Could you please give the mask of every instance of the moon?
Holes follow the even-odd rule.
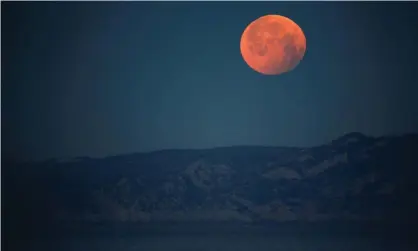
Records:
[[[243,59],[252,69],[262,74],[269,75],[279,75],[294,69],[304,57],[306,50],[306,38],[301,28],[289,18],[279,15],[265,15],[255,20],[248,25],[241,36],[240,48]]]

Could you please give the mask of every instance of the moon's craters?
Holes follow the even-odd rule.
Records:
[[[252,44],[249,46],[249,50],[253,53],[258,55],[259,56],[265,56],[268,52],[268,45],[260,42],[261,43],[256,43]]]
[[[255,70],[265,74],[279,74],[291,70],[296,67],[304,55],[306,46],[306,41],[303,33],[299,27],[289,19],[279,16],[269,15],[260,18],[250,24],[244,32],[241,44],[242,46],[241,51],[246,62]]]

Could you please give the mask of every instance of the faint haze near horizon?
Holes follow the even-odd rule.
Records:
[[[378,3],[224,2],[109,2],[105,3],[71,2],[4,2],[2,9],[2,156],[23,160],[84,156],[99,157],[125,153],[144,152],[165,149],[197,149],[241,145],[282,146],[313,146],[327,143],[349,132],[361,132],[367,135],[378,136],[418,132],[418,62],[418,37],[414,24],[418,23],[418,3]],[[295,71],[279,76],[263,76],[250,69],[243,61],[238,48],[242,30],[255,19],[270,12],[290,17],[303,29],[307,38],[307,53]]]

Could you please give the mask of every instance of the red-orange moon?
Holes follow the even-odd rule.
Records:
[[[286,17],[278,15],[265,15],[253,21],[247,26],[242,35],[240,45],[241,54],[246,63],[253,69],[261,74],[272,75],[276,75],[291,71],[295,68],[304,57],[306,50],[306,38],[301,28],[294,22],[290,19]]]

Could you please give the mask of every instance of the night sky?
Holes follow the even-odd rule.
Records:
[[[210,148],[220,146],[245,145],[307,146],[322,144],[346,133],[356,131],[375,136],[418,132],[418,15],[418,3],[352,3],[218,2],[147,3],[135,2],[31,2],[2,2],[1,28],[2,142],[2,156],[21,160],[39,160],[53,157],[100,156],[174,148]],[[307,51],[304,58],[295,70],[279,76],[264,76],[250,69],[242,59],[239,48],[241,35],[246,26],[255,19],[265,14],[279,14],[291,18],[304,30],[307,40]]]

